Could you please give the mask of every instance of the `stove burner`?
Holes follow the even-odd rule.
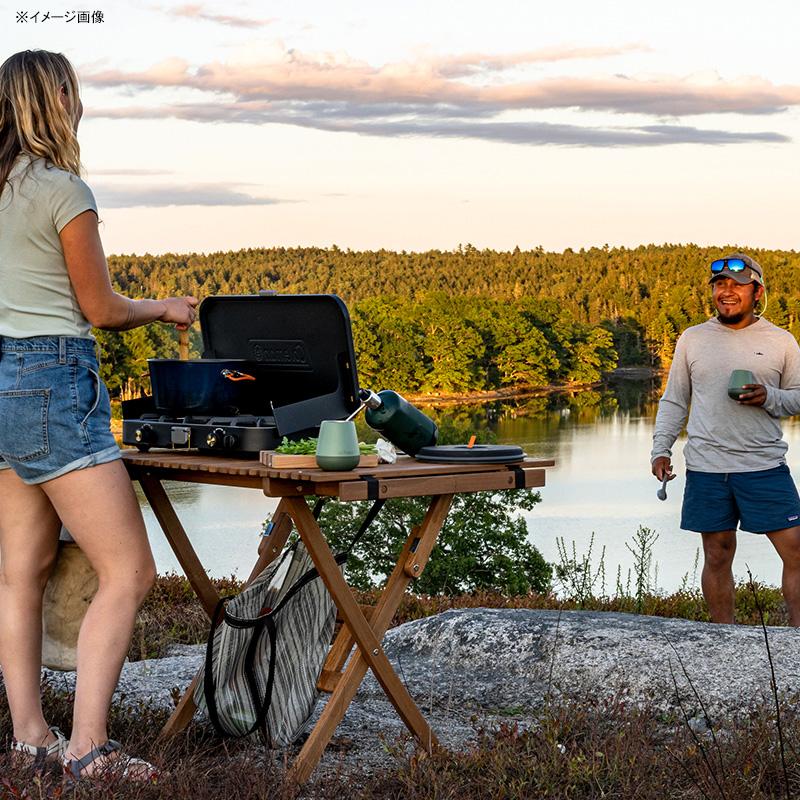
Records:
[[[123,443],[135,446],[144,452],[153,447],[177,449],[196,448],[203,451],[213,451],[220,454],[241,457],[257,457],[261,450],[274,449],[280,442],[274,418],[270,416],[243,415],[239,416],[190,416],[180,417],[144,412],[140,417],[123,421]]]

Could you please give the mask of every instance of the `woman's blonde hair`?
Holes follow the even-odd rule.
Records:
[[[64,55],[43,50],[26,50],[12,55],[0,67],[0,192],[6,183],[13,164],[20,152],[43,158],[52,165],[75,174],[80,175],[80,150],[75,131],[80,113],[79,85],[75,70]],[[63,87],[68,100],[66,109],[59,96]]]

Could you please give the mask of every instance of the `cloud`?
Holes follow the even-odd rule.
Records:
[[[717,76],[608,76],[520,78],[528,65],[565,59],[610,57],[644,46],[630,45],[616,48],[555,48],[497,56],[481,53],[425,58],[376,66],[346,57],[327,55],[313,57],[287,49],[260,63],[212,62],[195,67],[180,59],[170,59],[138,72],[92,68],[82,74],[85,83],[99,87],[141,90],[182,87],[204,93],[206,102],[94,111],[93,116],[132,118],[177,118],[203,122],[280,123],[382,136],[452,136],[529,144],[547,143],[610,146],[696,142],[722,144],[753,141],[784,142],[790,139],[777,132],[732,133],[674,124],[629,127],[564,125],[509,120],[506,111],[529,115],[555,109],[642,115],[661,120],[708,114],[770,115],[800,104],[800,86],[781,86],[756,77],[725,81]]]
[[[570,108],[663,116],[677,116],[719,113],[771,114],[800,103],[800,86],[778,86],[755,76],[734,81],[667,76],[643,78],[620,75],[597,77],[564,77],[482,84],[460,79],[468,74],[529,63],[538,57],[536,52],[495,58],[480,54],[388,64],[380,67],[349,59],[341,60],[331,57],[312,59],[289,49],[281,58],[256,64],[244,64],[213,62],[194,68],[182,59],[169,59],[143,71],[91,70],[81,75],[85,83],[101,87],[152,89],[163,87],[191,87],[205,92],[230,94],[241,100],[350,102],[366,106],[373,104],[420,104],[426,106],[441,104],[470,108],[513,109],[555,109]]]
[[[673,125],[630,127],[597,127],[537,122],[478,122],[449,120],[436,124],[425,124],[404,122],[348,125],[345,129],[361,133],[384,136],[422,136],[477,139],[523,145],[546,145],[550,144],[589,147],[650,146],[690,143],[701,144],[724,144],[754,142],[782,143],[790,140],[783,135],[771,132],[753,133],[739,133]]]
[[[174,174],[170,171],[157,169],[113,168],[105,169],[93,169],[89,171],[92,176],[106,175],[123,176],[130,176],[134,177],[143,176],[160,176]]]
[[[332,132],[346,132],[386,137],[422,137],[475,139],[521,145],[555,145],[589,147],[650,146],[687,143],[716,145],[752,142],[771,143],[784,143],[791,140],[782,134],[771,132],[736,132],[677,125],[655,125],[627,127],[603,127],[516,121],[487,121],[463,118],[399,119],[359,117],[338,107],[325,111],[317,104],[312,111],[290,106],[274,104],[194,104],[174,105],[157,108],[136,108],[94,111],[93,116],[110,118],[159,119],[169,118],[198,122],[235,122],[249,124],[288,124]]]
[[[189,206],[193,205],[216,206],[272,205],[286,201],[277,199],[257,197],[233,190],[225,186],[208,184],[185,187],[127,187],[98,184],[93,187],[101,208],[165,207],[170,206]]]
[[[264,27],[273,23],[275,19],[256,19],[230,15],[226,15],[210,12],[202,4],[187,4],[174,8],[160,9],[171,16],[201,20],[229,26],[247,28],[257,28]]]
[[[474,53],[449,56],[432,60],[431,65],[441,76],[450,78],[463,77],[482,73],[503,71],[522,66],[540,63],[551,63],[569,60],[594,59],[612,57],[633,52],[649,51],[650,48],[640,44],[630,44],[617,47],[551,47],[532,51],[501,55],[480,53]]]

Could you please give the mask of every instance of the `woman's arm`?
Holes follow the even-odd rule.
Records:
[[[99,235],[97,217],[93,211],[88,210],[75,217],[59,233],[70,280],[81,310],[88,321],[95,327],[107,330],[125,330],[137,327],[157,320],[175,324],[180,329],[186,329],[195,320],[197,300],[189,296],[155,300],[149,299],[133,300],[116,293],[112,288],[106,260]]]

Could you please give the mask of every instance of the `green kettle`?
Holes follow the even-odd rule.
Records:
[[[384,390],[377,393],[364,391],[363,400],[366,407],[365,418],[368,425],[377,431],[400,450],[413,457],[421,448],[437,444],[438,428],[436,423],[394,391]]]

